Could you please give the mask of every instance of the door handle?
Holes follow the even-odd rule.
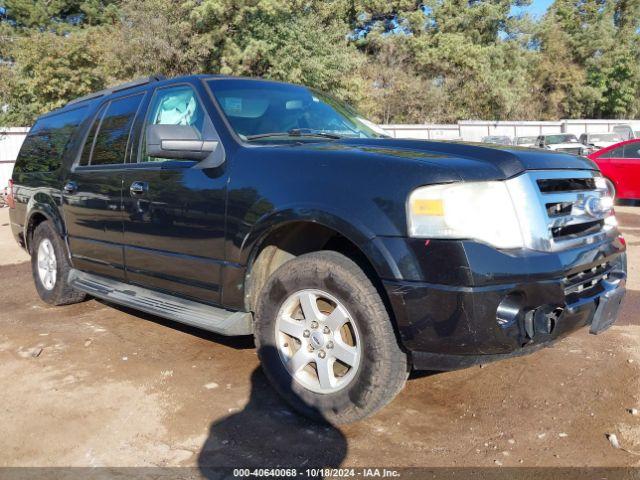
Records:
[[[141,195],[147,192],[148,190],[148,186],[147,182],[134,181],[131,185],[130,188],[130,194],[136,196]]]
[[[72,194],[76,192],[78,188],[76,183],[72,181],[68,181],[63,187],[63,189],[64,193],[68,194]]]

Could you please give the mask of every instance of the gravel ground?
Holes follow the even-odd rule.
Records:
[[[640,415],[633,415],[626,410],[640,407],[640,323],[636,314],[640,304],[640,208],[618,207],[619,216],[629,248],[630,275],[628,295],[618,324],[597,337],[583,330],[533,355],[449,373],[411,376],[406,388],[389,407],[367,421],[339,428],[314,425],[296,416],[274,395],[259,369],[251,338],[228,339],[94,300],[66,307],[49,307],[37,299],[26,255],[15,247],[9,231],[7,209],[0,209],[0,415],[3,433],[0,437],[0,466],[319,466],[532,466],[638,466],[640,458],[631,452],[640,452]],[[608,433],[615,433],[623,449],[614,449],[606,438]]]

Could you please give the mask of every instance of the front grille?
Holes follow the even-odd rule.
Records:
[[[572,192],[579,191],[596,190],[595,179],[593,178],[556,178],[554,179],[539,179],[537,183],[542,193]]]
[[[586,235],[596,233],[601,230],[604,223],[601,219],[597,221],[573,224],[563,227],[555,227],[551,229],[552,234],[554,238],[564,238],[572,236]]]
[[[582,153],[582,147],[579,147],[575,148],[559,148],[554,151],[572,154],[579,155]]]
[[[612,267],[607,261],[591,268],[568,276],[563,279],[564,290],[565,296],[592,296],[598,294],[602,289],[601,281],[608,279],[611,273]]]
[[[563,216],[570,214],[573,207],[573,202],[554,202],[546,204],[547,214],[550,218],[554,217]]]
[[[607,219],[613,212],[610,208],[611,200],[606,185],[598,180],[600,173],[592,170],[538,170],[525,173],[508,181],[509,189],[523,227],[524,241],[525,246],[531,249],[541,251],[559,251],[601,241],[616,234],[615,219]]]
[[[568,175],[563,177],[545,178],[538,178],[536,183],[543,198],[552,197],[555,201],[545,203],[546,212],[549,220],[548,225],[553,240],[564,240],[587,236],[600,232],[604,225],[604,217],[593,217],[593,212],[589,213],[586,204],[589,198],[593,196],[601,197],[604,193],[598,190],[593,176],[581,177]]]

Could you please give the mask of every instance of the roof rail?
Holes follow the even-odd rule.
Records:
[[[72,100],[65,105],[67,106],[77,104],[89,100],[105,96],[117,92],[143,85],[164,80],[166,78],[161,75],[152,75],[154,76],[144,77],[106,89],[80,97]]]

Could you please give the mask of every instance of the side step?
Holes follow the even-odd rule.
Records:
[[[179,298],[140,287],[109,279],[72,269],[69,273],[68,281],[72,287],[93,296],[148,313],[227,336],[249,335],[253,333],[252,322],[252,314],[245,312],[234,312]]]

